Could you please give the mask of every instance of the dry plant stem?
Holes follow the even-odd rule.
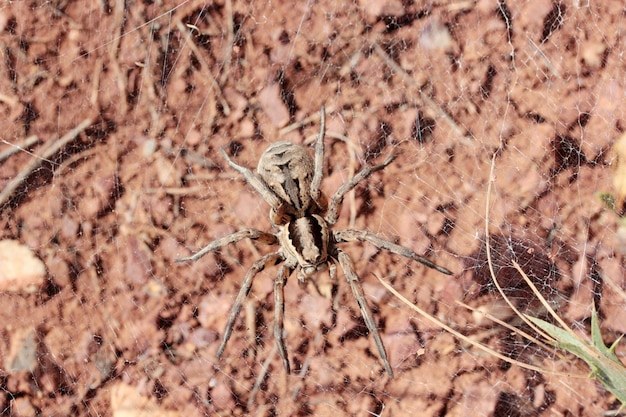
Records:
[[[117,82],[120,99],[118,102],[120,106],[120,110],[122,114],[126,114],[128,110],[128,104],[126,100],[126,96],[127,84],[126,86],[127,77],[122,75],[117,57],[120,43],[122,36],[125,8],[125,0],[117,0],[114,7],[113,27],[117,27],[117,31],[116,35],[112,41],[109,53],[109,61],[111,64],[113,76]]]
[[[560,74],[558,72],[555,68],[551,61],[550,61],[546,55],[534,41],[529,37],[527,37],[528,43],[531,47],[531,48],[535,50],[536,54],[540,56],[553,76],[557,78],[561,78]]]
[[[528,339],[534,342],[540,342],[534,338],[530,335],[518,329],[512,325],[500,319],[485,311],[482,311],[479,309],[466,304],[459,300],[455,300],[456,304],[474,313],[478,313],[487,318],[493,322],[511,331],[519,334],[523,337]]]
[[[416,85],[412,77],[399,65],[392,59],[387,54],[380,46],[377,42],[374,45],[374,50],[390,69],[401,76],[409,85],[413,85],[418,91],[422,103],[433,112],[436,116],[442,120],[460,137],[464,137],[468,134],[454,121],[455,120],[433,100],[421,91],[420,87]]]
[[[30,153],[27,149],[37,143],[39,141],[38,136],[34,135],[27,138],[22,142],[18,144],[14,144],[7,141],[3,139],[1,141],[6,144],[10,146],[10,148],[0,154],[0,162],[4,161],[14,154],[21,151],[23,152]]]
[[[283,128],[278,131],[278,137],[281,137],[292,131],[299,129],[304,126],[315,121],[320,117],[317,113],[309,116],[299,121],[297,121]]]
[[[232,58],[232,54],[234,42],[234,22],[232,0],[225,0],[224,4],[225,8],[226,19],[227,33],[227,46],[223,56],[223,64],[221,69],[221,73],[219,77],[219,85],[223,85],[227,80],[229,75]]]
[[[196,58],[200,62],[202,69],[202,73],[209,78],[210,83],[210,87],[215,93],[217,95],[221,105],[222,105],[224,114],[229,116],[231,109],[224,97],[221,88],[216,78],[212,76],[209,66],[196,45],[191,39],[191,35],[180,20],[176,24],[178,29],[184,37],[186,43]]]
[[[514,364],[523,368],[543,373],[548,371],[545,369],[514,360],[460,333],[412,303],[396,290],[386,281],[377,275],[374,274],[381,283],[384,286],[395,296],[401,301],[426,319],[443,329],[447,331],[456,337],[475,347],[508,363]],[[572,376],[571,374],[550,371],[553,375]]]
[[[96,66],[95,64],[92,76],[92,87],[89,101],[92,106],[99,111],[101,110],[98,104],[98,99],[100,88],[100,78],[104,61],[103,57],[96,60]]]
[[[495,171],[495,159],[498,153],[494,152],[492,156],[487,192],[485,216],[485,240],[487,259],[491,277],[494,284],[503,298],[512,310],[529,326],[546,340],[552,341],[556,340],[528,319],[526,315],[520,312],[512,303],[506,295],[497,280],[493,266],[489,241],[489,211],[492,185],[495,180],[494,169]],[[541,302],[546,309],[561,326],[566,331],[577,339],[577,335],[573,331],[556,313],[521,268],[517,262],[513,260],[512,264],[520,274],[536,296]],[[526,339],[535,341],[535,338],[528,338]],[[521,331],[517,330],[515,331],[521,334]],[[576,375],[567,375],[571,377]],[[586,377],[584,376],[575,376],[578,377]],[[546,370],[541,371],[546,373]]]
[[[604,284],[609,286],[615,293],[619,295],[621,299],[626,300],[626,292],[618,285],[611,279],[609,279],[602,273],[600,273],[600,275]]]
[[[258,250],[256,246],[253,242],[252,240],[246,240],[246,244],[248,248],[252,254],[255,259],[256,259],[260,258],[261,255]],[[242,223],[238,218],[238,224],[242,224]]]
[[[156,103],[160,101],[156,91],[156,87],[159,83],[154,81],[153,70],[156,62],[151,53],[153,49],[152,45],[154,41],[151,35],[150,40],[146,48],[148,52],[146,55],[144,60],[141,64],[141,73],[140,96],[142,96],[145,103]],[[151,105],[148,107],[152,120],[148,136],[151,137],[158,137],[160,132],[165,129],[164,122],[156,106]],[[138,112],[141,105],[133,107],[133,112]],[[149,36],[153,33],[149,32]]]
[[[495,323],[511,331],[511,333],[516,333],[522,337],[542,347],[547,350],[552,350],[553,348],[540,340],[514,326],[499,319],[490,314],[485,312],[481,312],[477,309],[457,300],[456,303],[461,306],[473,312],[480,312],[484,316]],[[557,352],[558,356],[565,360],[564,356]]]
[[[318,332],[315,337],[313,341],[308,348],[309,352],[306,356],[301,366],[300,370],[298,374],[298,381],[294,384],[292,396],[292,400],[296,401],[301,390],[310,366],[312,358],[311,350],[313,350],[313,354],[315,354],[316,347],[321,350],[320,343],[324,337],[322,332]]]
[[[197,193],[206,193],[207,189],[206,185],[197,185],[199,186],[181,187],[175,187],[153,188],[148,188],[143,191],[148,194],[154,194],[159,192],[163,192],[166,194],[176,196],[186,196],[191,195]]]
[[[86,56],[95,52],[99,50],[107,47],[115,42],[119,45],[119,41],[124,37],[147,26],[151,25],[158,20],[167,15],[170,15],[174,13],[174,11],[180,8],[191,0],[186,0],[171,8],[167,11],[159,15],[154,18],[143,23],[126,32],[120,34],[115,37],[111,40],[103,43],[97,47],[90,50],[80,56]]]
[[[27,179],[32,173],[36,169],[40,166],[43,161],[47,161],[69,143],[77,138],[79,134],[92,124],[92,119],[86,119],[60,139],[51,141],[44,146],[40,153],[33,155],[34,157],[26,167],[26,168],[15,176],[0,193],[0,211],[2,211],[6,202],[23,181]]]
[[[269,371],[269,368],[277,352],[277,345],[275,345],[268,356],[265,360],[262,365],[261,371],[257,377],[254,385],[251,391],[247,404],[248,408],[251,409],[253,408],[256,396],[265,377]]]
[[[83,161],[92,157],[102,151],[95,147],[86,149],[86,150],[73,155],[63,161],[61,165],[55,170],[55,175],[60,176],[64,175],[66,172],[66,170],[70,170],[70,167],[79,161]]]
[[[240,178],[237,175],[229,172],[219,172],[221,173],[193,174],[188,174],[183,177],[184,182],[199,181],[204,181],[227,180],[236,180]],[[204,187],[206,192],[206,184]]]
[[[485,212],[485,245],[488,265],[491,278],[499,293],[511,309],[513,311],[531,328],[547,340],[551,340],[551,338],[544,332],[536,326],[523,314],[517,309],[506,295],[496,277],[493,265],[493,260],[491,255],[490,238],[489,226],[490,212],[490,204],[492,185],[495,181],[495,159],[499,152],[494,152],[491,159],[490,171],[487,189]]]
[[[340,140],[344,142],[348,148],[351,160],[356,159],[356,155],[359,151],[359,150],[356,144],[346,136],[333,132],[326,132],[325,136]]]
[[[513,265],[523,278],[528,286],[529,286],[535,295],[550,314],[561,326],[564,329],[574,337],[576,338],[578,337],[574,332],[562,319],[553,309],[541,294],[539,291],[522,269],[516,261],[512,261]],[[541,333],[548,340],[554,340],[552,338]]]

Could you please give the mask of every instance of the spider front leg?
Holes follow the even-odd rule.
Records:
[[[249,293],[253,282],[253,278],[267,266],[273,266],[284,259],[282,255],[278,252],[273,252],[262,257],[253,264],[246,274],[243,281],[239,292],[234,302],[230,312],[224,332],[222,342],[217,351],[217,357],[220,358],[232,333],[233,327],[245,299]]]
[[[377,235],[363,230],[343,230],[341,231],[333,231],[333,236],[336,243],[359,241],[366,241],[381,249],[383,249],[404,257],[418,261],[428,267],[448,275],[454,274],[448,269],[438,265],[419,255],[407,248],[393,243],[383,239]]]
[[[317,140],[315,150],[315,170],[311,185],[311,192],[310,190],[311,197],[315,202],[319,201],[321,195],[320,188],[323,176],[324,154],[325,119],[325,106],[322,106],[320,112],[320,131]]]
[[[358,277],[354,271],[353,264],[351,260],[347,254],[337,248],[337,258],[342,269],[343,269],[346,279],[350,285],[354,296],[360,308],[364,320],[369,331],[372,335],[381,358],[384,364],[385,369],[389,377],[393,378],[394,375],[391,367],[388,361],[386,352],[371,311],[368,305],[361,285]]]
[[[339,209],[343,201],[344,196],[357,185],[361,181],[369,177],[373,173],[383,169],[390,164],[396,159],[397,155],[392,155],[381,164],[373,166],[368,166],[364,168],[349,181],[343,184],[336,192],[333,196],[328,210],[324,219],[331,225],[336,224]]]
[[[285,224],[288,220],[288,215],[293,214],[293,208],[291,208],[280,199],[259,176],[249,169],[241,166],[232,161],[228,156],[224,149],[220,149],[221,154],[230,166],[232,168],[239,172],[244,178],[261,196],[271,207],[271,219],[274,224]]]
[[[203,256],[207,253],[212,251],[216,251],[227,245],[236,243],[245,238],[248,238],[254,240],[258,240],[269,245],[275,245],[279,243],[278,239],[275,235],[255,229],[248,229],[236,232],[218,239],[212,242],[194,254],[188,257],[180,258],[176,259],[175,262],[180,262],[195,261]]]

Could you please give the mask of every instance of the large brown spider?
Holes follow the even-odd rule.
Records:
[[[383,169],[394,160],[395,156],[390,157],[379,165],[365,167],[349,181],[342,185],[331,198],[330,205],[320,190],[323,172],[325,124],[325,112],[322,106],[320,121],[321,127],[316,144],[314,161],[303,146],[288,142],[278,142],[271,145],[261,156],[256,173],[233,162],[222,148],[221,153],[230,166],[239,172],[270,206],[270,219],[278,232],[270,233],[254,229],[245,229],[215,240],[190,257],[177,259],[177,262],[195,261],[207,253],[247,238],[278,246],[276,251],[263,256],[254,263],[246,274],[227,321],[222,341],[217,352],[217,358],[221,357],[232,332],[235,321],[251,288],[254,277],[267,266],[277,265],[282,262],[274,281],[274,337],[286,371],[290,374],[290,365],[283,337],[284,303],[284,286],[288,278],[295,269],[300,284],[304,284],[317,272],[330,265],[329,272],[333,281],[336,273],[336,261],[340,265],[360,309],[366,325],[373,337],[387,374],[394,377],[384,346],[351,259],[338,245],[345,242],[366,241],[377,247],[416,261],[445,274],[453,274],[447,269],[437,265],[409,249],[385,240],[374,234],[363,230],[333,230],[344,195],[374,172]]]

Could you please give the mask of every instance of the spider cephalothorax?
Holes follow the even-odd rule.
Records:
[[[272,144],[262,155],[257,166],[257,173],[273,193],[282,200],[279,209],[291,215],[291,218],[300,218],[310,214],[320,212],[323,208],[319,206],[319,196],[311,196],[312,184],[314,177],[314,162],[309,153],[304,147],[290,142],[279,142]],[[280,220],[274,224],[283,224]],[[272,210],[277,209],[272,206]]]
[[[315,161],[303,146],[289,142],[277,142],[270,146],[261,156],[256,173],[233,162],[223,149],[222,154],[230,166],[239,172],[256,190],[270,206],[270,219],[277,229],[276,233],[263,232],[256,229],[246,229],[218,239],[191,256],[177,261],[196,260],[210,251],[215,251],[226,245],[248,238],[279,246],[278,250],[263,256],[253,264],[247,273],[232,307],[217,356],[221,356],[231,335],[235,321],[241,309],[244,300],[251,288],[254,276],[267,266],[281,263],[274,284],[274,335],[286,372],[290,373],[290,365],[283,338],[284,300],[284,286],[288,277],[295,271],[301,285],[318,271],[330,266],[330,275],[334,279],[337,262],[342,269],[360,309],[366,325],[371,333],[388,375],[393,378],[393,373],[381,338],[350,258],[338,245],[345,242],[366,241],[377,247],[422,263],[445,274],[452,274],[448,269],[439,266],[409,249],[385,240],[374,234],[363,230],[333,230],[344,195],[374,172],[383,169],[394,160],[395,156],[390,157],[381,164],[365,168],[338,189],[329,203],[320,191],[323,170],[325,119],[325,113],[322,107],[320,119],[321,126],[315,149]]]

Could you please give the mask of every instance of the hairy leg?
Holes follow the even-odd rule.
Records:
[[[343,269],[346,279],[350,285],[354,296],[360,308],[364,320],[373,338],[387,373],[391,377],[393,377],[393,371],[388,361],[386,352],[371,311],[368,305],[361,285],[358,277],[354,271],[353,264],[351,260],[347,254],[341,250],[337,250],[337,258],[342,269]]]
[[[283,256],[277,252],[273,252],[262,257],[253,264],[246,274],[242,283],[241,287],[232,307],[226,324],[222,341],[217,352],[217,357],[220,358],[232,333],[235,321],[242,307],[243,302],[249,293],[253,282],[253,278],[267,266],[272,266],[283,260]]]
[[[285,370],[288,375],[290,372],[290,366],[287,351],[284,342],[284,291],[284,286],[289,275],[291,274],[292,270],[283,264],[279,269],[274,282],[274,332],[275,342],[279,353],[282,359]]]
[[[418,261],[428,267],[448,275],[454,274],[448,269],[438,265],[419,255],[407,248],[393,243],[383,239],[377,235],[363,230],[343,230],[341,231],[333,231],[334,239],[336,243],[359,241],[366,241],[381,249],[383,249],[404,257]]]
[[[279,243],[278,239],[275,235],[254,229],[246,229],[231,234],[215,240],[194,254],[188,257],[176,259],[176,262],[180,262],[195,261],[203,256],[207,253],[212,251],[216,251],[227,245],[236,243],[245,238],[248,238],[253,240],[257,240],[270,245],[275,245]]]
[[[335,224],[337,220],[339,210],[344,198],[345,194],[354,188],[361,181],[369,177],[373,173],[383,169],[390,164],[397,156],[393,155],[388,158],[380,165],[370,166],[365,167],[350,180],[342,185],[333,196],[330,203],[328,211],[325,217],[326,221],[331,225]]]

